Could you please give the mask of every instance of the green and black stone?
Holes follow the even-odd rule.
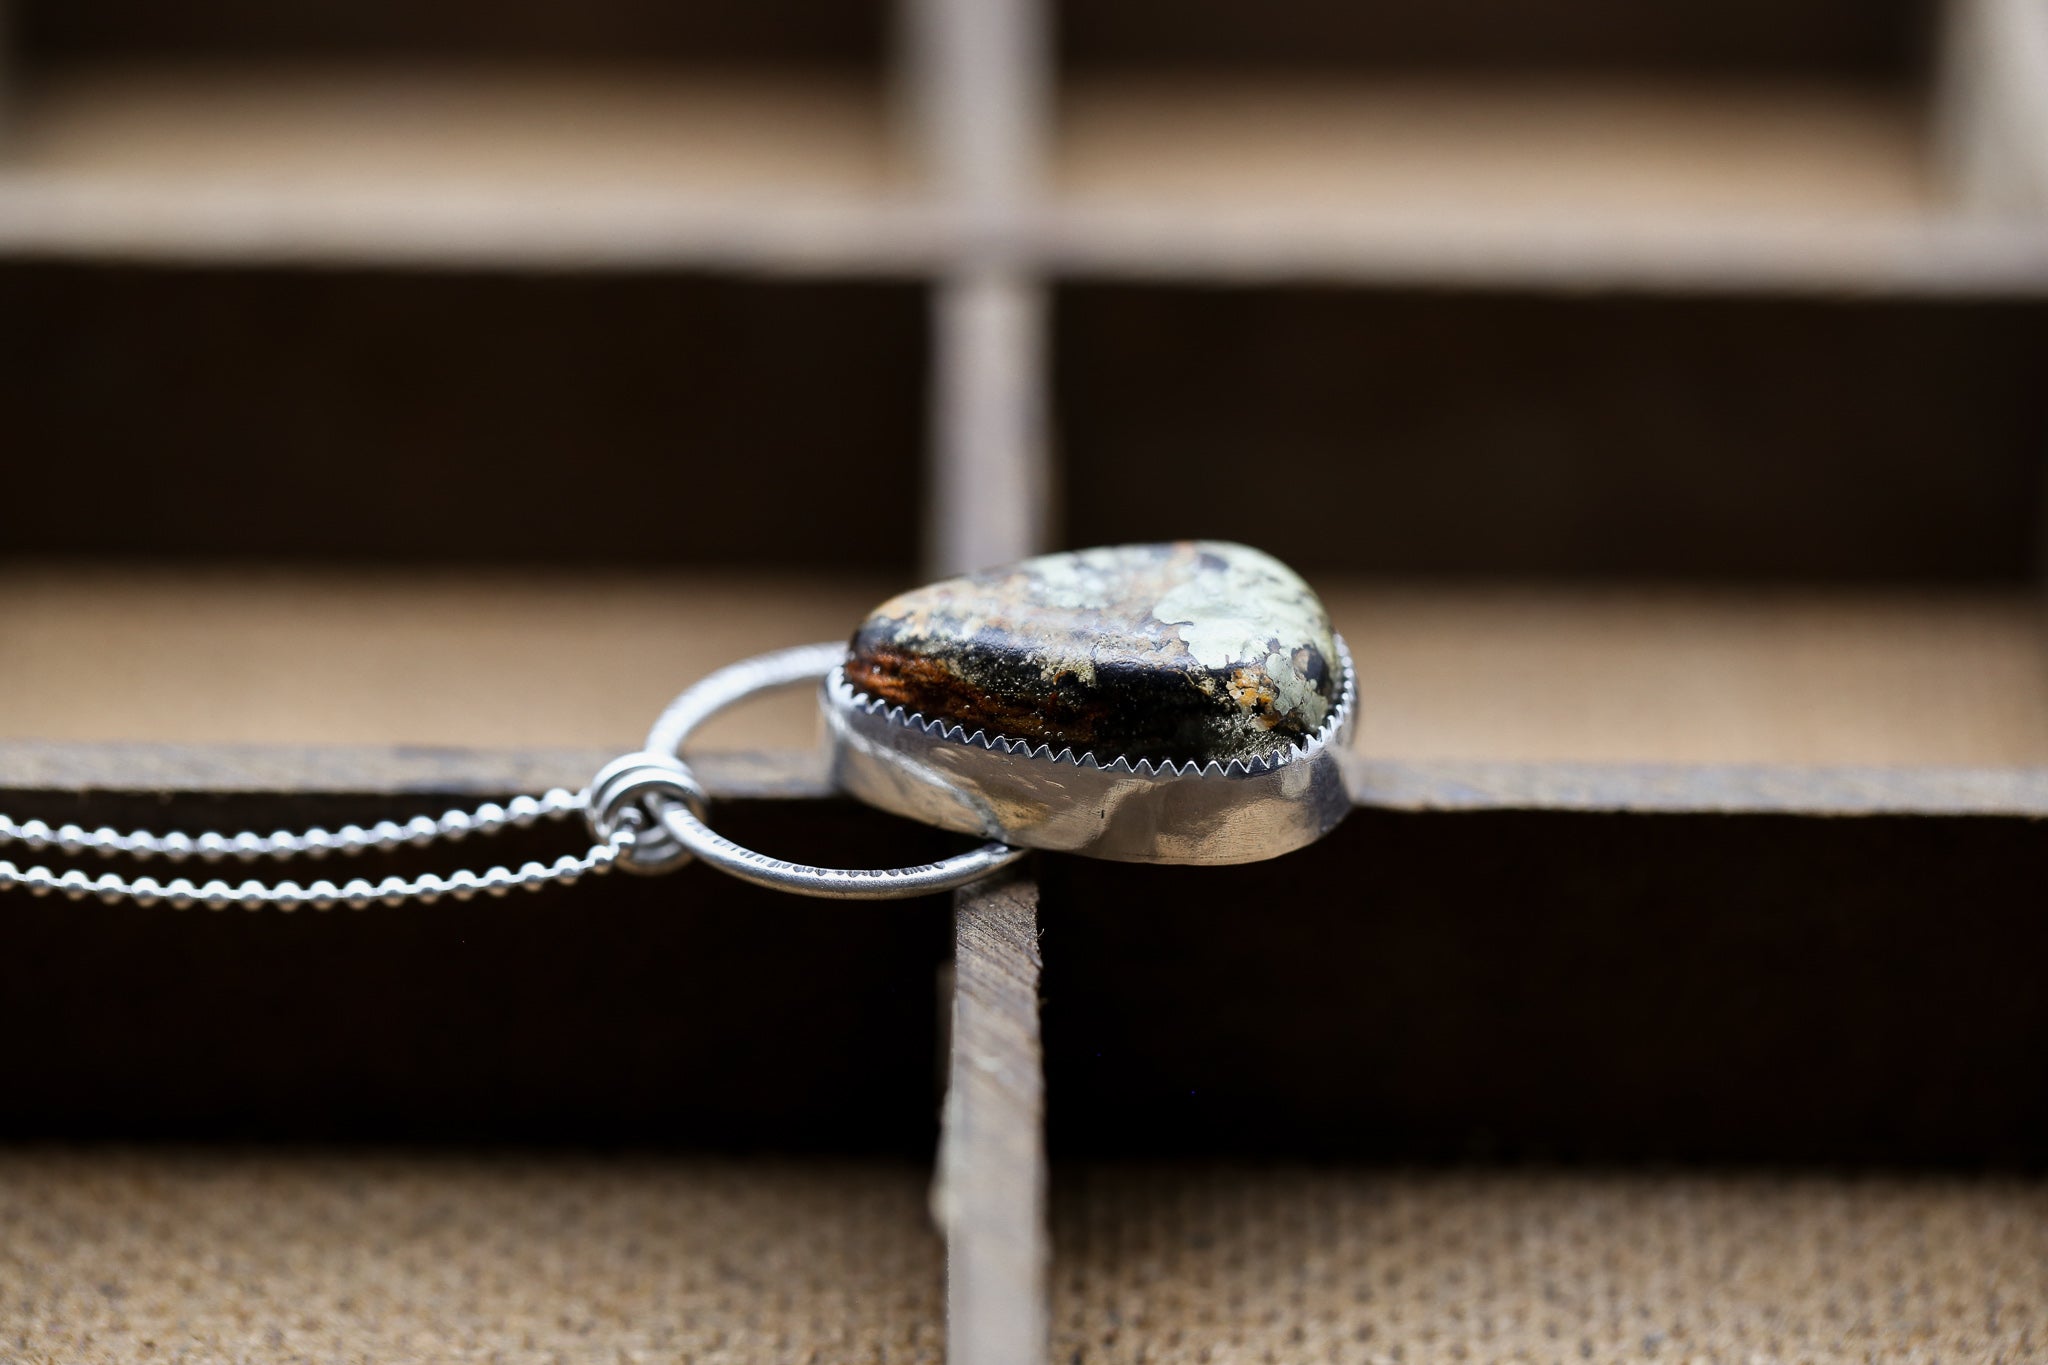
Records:
[[[1328,613],[1311,589],[1285,565],[1260,551],[1229,542],[1197,541],[1110,547],[1049,555],[919,588],[883,603],[854,632],[845,674],[853,688],[929,718],[1096,755],[1098,759],[1247,760],[1284,752],[1320,729],[1344,688]]]

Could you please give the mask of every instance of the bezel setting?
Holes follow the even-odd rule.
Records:
[[[1301,848],[1336,827],[1350,807],[1339,756],[1355,720],[1357,683],[1350,652],[1340,636],[1335,642],[1344,680],[1337,703],[1316,733],[1272,755],[1224,760],[1130,759],[992,733],[941,717],[929,717],[855,690],[836,667],[820,686],[821,705],[833,744],[833,772],[839,787],[866,803],[915,820],[1008,843],[1122,861],[1216,865],[1257,861]]]

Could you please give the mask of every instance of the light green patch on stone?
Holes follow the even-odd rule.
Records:
[[[1266,658],[1264,666],[1275,690],[1275,709],[1285,715],[1303,713],[1313,726],[1320,723],[1321,715],[1328,707],[1310,682],[1297,671],[1290,655],[1272,653]]]

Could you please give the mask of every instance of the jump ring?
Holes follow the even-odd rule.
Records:
[[[667,792],[650,786],[645,799],[658,818],[661,846],[682,849],[677,861],[692,855],[742,880],[790,893],[833,899],[889,899],[923,895],[959,888],[1022,858],[1027,851],[995,842],[939,862],[892,869],[843,869],[819,867],[772,858],[732,842],[707,826],[702,801],[677,800]],[[822,679],[844,660],[844,645],[829,643],[782,650],[745,660],[716,671],[676,698],[657,720],[648,737],[645,753],[628,757],[674,764],[663,771],[688,773],[679,756],[691,734],[714,715],[761,692]],[[593,811],[596,807],[597,785],[592,784]]]
[[[705,808],[705,792],[692,771],[679,759],[666,754],[643,752],[624,755],[607,764],[590,782],[584,815],[595,843],[606,844],[626,821],[630,812],[638,812],[633,841],[618,863],[626,871],[647,876],[670,871],[691,859],[691,851],[667,831],[661,812],[679,802],[701,815]]]

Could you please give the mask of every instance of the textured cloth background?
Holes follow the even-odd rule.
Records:
[[[23,1151],[0,1154],[0,1361],[21,1362],[237,1361],[760,1362],[936,1362],[942,1354],[942,1252],[926,1221],[924,1171],[900,1165],[746,1160]],[[1460,1173],[1090,1167],[1055,1173],[1055,1365],[1269,1362],[1727,1362],[1732,1365],[2048,1360],[2048,1184],[1930,1177]]]
[[[2016,1365],[2048,1359],[2048,1186],[2034,1182],[1888,1177],[1400,1173],[1096,1167],[1055,1173],[1054,1359],[1061,1365],[1292,1365],[1296,1362],[1561,1362],[1712,1362],[1736,1365],[1870,1365],[1871,1361]]]
[[[926,1172],[909,1166],[750,1161],[181,1154],[91,1151],[0,1153],[0,1360],[45,1365],[143,1361],[274,1362],[676,1362],[936,1362],[942,1353],[942,1257],[925,1212]]]

